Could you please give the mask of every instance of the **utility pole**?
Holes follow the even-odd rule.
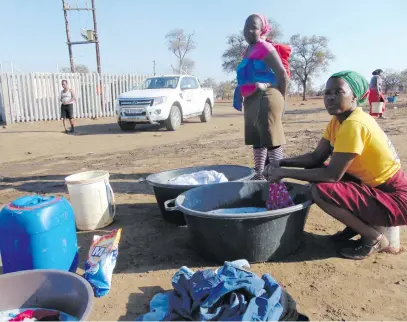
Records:
[[[73,58],[71,42],[70,37],[70,32],[69,25],[68,21],[67,8],[65,4],[65,0],[62,0],[63,7],[64,13],[65,24],[66,28],[66,32],[68,48],[70,62],[71,72],[74,73],[75,71],[74,59]]]
[[[153,64],[153,73],[155,77],[156,74],[156,62],[154,59]]]
[[[101,76],[101,67],[100,54],[99,41],[97,29],[96,11],[95,4],[95,0],[91,0],[91,8],[85,7],[87,8],[83,8],[78,7],[74,8],[66,4],[66,0],[62,0],[65,22],[66,27],[67,41],[71,68],[71,72],[74,73],[75,69],[74,61],[72,51],[72,45],[95,44],[96,54],[97,69],[97,73]],[[88,32],[86,36],[87,41],[82,41],[72,42],[70,38],[70,33],[67,13],[72,10],[81,11],[92,11],[93,19],[93,34],[92,32],[90,38]],[[100,77],[99,89],[97,92],[99,93],[100,97],[101,108],[104,108],[103,90],[103,86],[102,77]]]
[[[91,0],[92,6],[94,28],[94,32],[96,51],[97,69],[97,71],[100,75],[101,71],[100,54],[98,35],[97,28],[96,12],[94,0]]]
[[[97,71],[100,75],[101,71],[100,55],[99,44],[99,40],[97,30],[97,23],[96,16],[95,1],[91,0],[92,8],[85,7],[87,8],[81,8],[79,7],[73,8],[66,4],[66,0],[62,0],[64,14],[66,30],[68,48],[70,60],[71,68],[71,72],[75,73],[74,61],[72,51],[72,45],[95,44],[96,48]],[[93,39],[88,40],[86,41],[82,41],[72,42],[70,38],[70,32],[68,20],[68,11],[74,11],[72,10],[81,11],[92,11],[94,28],[93,31]]]

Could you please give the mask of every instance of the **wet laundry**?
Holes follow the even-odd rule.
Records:
[[[295,205],[290,195],[286,186],[283,182],[278,182],[280,183],[271,183],[269,187],[269,191],[268,198],[266,205],[268,210],[276,210],[284,208],[293,206]]]
[[[182,175],[169,180],[168,183],[175,185],[199,185],[214,184],[228,182],[228,180],[224,174],[213,170],[205,170],[199,171],[194,173]]]
[[[23,309],[19,309],[4,311],[0,311],[0,321],[44,321],[78,321],[78,319],[72,316],[60,311],[40,308],[25,308]]]

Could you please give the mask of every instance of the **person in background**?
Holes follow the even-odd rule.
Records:
[[[243,55],[243,59],[237,68],[237,80],[238,86],[235,91],[234,100],[234,108],[241,110],[243,100],[245,125],[245,144],[253,146],[255,169],[256,173],[253,180],[264,180],[263,173],[267,157],[271,160],[280,160],[283,156],[283,145],[286,143],[281,119],[285,105],[285,100],[289,71],[288,59],[292,49],[287,46],[274,44],[266,40],[267,36],[271,30],[265,17],[258,14],[253,14],[247,18],[244,28],[244,36],[249,46]]]
[[[373,77],[371,79],[369,87],[370,92],[369,93],[370,115],[374,117],[378,117],[383,119],[385,118],[383,115],[385,111],[385,99],[382,92],[383,77],[383,70],[379,69],[378,69],[372,72]],[[372,110],[372,103],[376,103],[377,102],[383,102],[382,112],[380,113],[373,113]]]
[[[63,124],[65,131],[65,133],[74,133],[73,111],[73,103],[75,102],[76,98],[74,91],[68,86],[67,80],[62,80],[62,85],[63,89],[61,92],[61,96],[60,100],[62,104],[61,105],[61,117],[63,120]],[[71,127],[70,131],[67,130],[65,122],[66,119],[68,119],[70,123]]]
[[[365,100],[369,91],[369,82],[358,73],[351,71],[344,71],[332,75],[327,82],[324,97],[324,103],[327,110],[332,117],[316,149],[312,152],[299,156],[272,162],[265,170],[265,177],[272,182],[279,182],[283,177],[312,182],[311,191],[314,202],[326,213],[344,224],[347,227],[330,238],[341,245],[356,236],[362,235],[354,247],[342,247],[340,254],[346,258],[355,259],[362,259],[374,253],[388,250],[389,242],[385,236],[376,230],[373,226],[398,226],[407,224],[407,177],[402,169],[400,160],[390,140],[374,119],[359,107]],[[323,164],[331,156],[329,164]]]

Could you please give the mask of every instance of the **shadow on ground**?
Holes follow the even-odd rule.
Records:
[[[150,311],[149,304],[154,295],[167,291],[157,285],[152,287],[141,287],[140,289],[141,293],[131,293],[129,296],[127,305],[126,310],[126,314],[120,317],[118,321],[135,321],[137,317]]]
[[[6,184],[0,184],[0,190],[3,189],[12,188],[25,193],[50,194],[67,193],[67,188],[65,184],[65,179],[68,175],[47,175],[45,176],[35,176],[13,177],[3,177],[0,182]],[[112,188],[115,193],[138,194],[153,194],[152,190],[145,179],[151,173],[138,173],[130,174],[110,173],[110,181]]]
[[[323,235],[318,235],[304,231],[304,235],[301,243],[297,251],[283,259],[277,260],[275,262],[285,263],[300,262],[317,260],[321,260],[336,257],[338,257],[338,250],[335,244],[331,241],[329,236]]]
[[[143,273],[156,270],[177,269],[185,265],[192,266],[202,266],[210,264],[200,258],[189,244],[187,227],[179,227],[164,220],[156,203],[137,203],[133,204],[123,204],[117,205],[117,215],[114,223],[102,231],[78,232],[78,242],[80,247],[80,258],[82,264],[86,260],[88,251],[94,235],[106,234],[108,230],[122,228],[122,235],[119,248],[119,253],[115,273]]]
[[[119,127],[117,123],[111,123],[107,124],[98,124],[80,125],[75,127],[75,135],[83,136],[90,135],[124,135],[133,134],[131,135],[138,134],[144,132],[158,132],[167,131],[161,125],[141,124],[136,124],[135,130],[131,131],[122,131]]]

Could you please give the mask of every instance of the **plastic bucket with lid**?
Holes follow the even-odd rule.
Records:
[[[110,225],[113,221],[116,211],[114,195],[113,191],[109,182],[109,173],[106,171],[89,171],[72,175],[65,178],[65,182],[67,185],[70,197],[71,204],[74,210],[77,229],[82,230],[93,230],[102,228]]]
[[[383,107],[384,103],[382,102],[375,102],[373,103],[372,104],[372,113],[383,113]]]

